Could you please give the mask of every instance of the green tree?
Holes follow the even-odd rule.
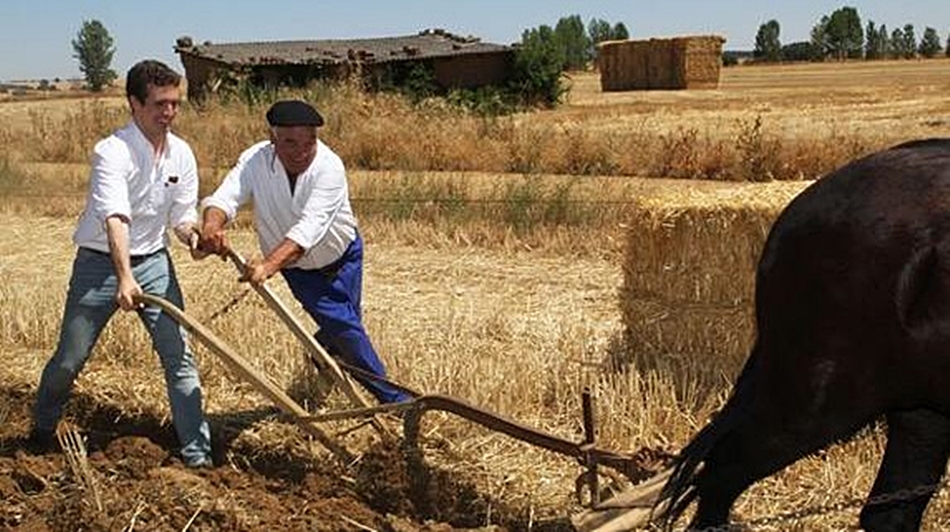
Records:
[[[95,20],[85,21],[72,44],[74,51],[74,57],[78,59],[80,64],[80,71],[84,74],[86,82],[91,91],[97,92],[117,78],[117,74],[111,69],[111,65],[115,51],[113,40],[109,33],[99,20]]]
[[[820,58],[824,58],[828,54],[831,47],[829,43],[826,28],[830,19],[826,16],[823,16],[817,24],[811,29],[810,39],[811,47]]]
[[[823,50],[810,41],[801,41],[783,45],[781,53],[783,60],[788,61],[820,61],[823,57]]]
[[[566,91],[561,78],[565,61],[563,47],[558,43],[554,30],[545,24],[535,29],[524,30],[522,40],[516,52],[515,65],[514,88],[524,102],[530,104],[540,103],[552,107],[559,103]]]
[[[574,15],[567,17],[562,17],[558,22],[554,30],[556,41],[563,51],[565,63],[564,68],[570,70],[583,70],[593,57],[593,46],[585,27],[579,15]]]
[[[593,18],[588,25],[588,36],[591,43],[595,46],[602,42],[612,40],[624,40],[629,38],[629,32],[623,23],[619,22],[613,26],[606,20]]]
[[[904,56],[904,49],[905,41],[902,28],[895,28],[891,33],[889,40],[889,44],[890,52],[889,57],[894,58],[899,58]]]
[[[623,22],[617,22],[613,27],[611,37],[612,40],[624,40],[629,39],[630,34],[627,28]]]
[[[864,45],[864,32],[859,14],[854,7],[843,7],[833,12],[830,16],[823,16],[812,31],[812,42],[823,49],[825,56],[841,60],[848,58],[858,58],[862,56]]]
[[[914,26],[911,24],[905,24],[901,34],[901,42],[898,49],[900,52],[900,57],[907,59],[911,59],[915,57],[917,49],[917,44]]]
[[[950,58],[950,31],[948,31],[948,36],[947,43],[945,49],[945,55]]]
[[[612,40],[612,29],[609,22],[602,19],[592,18],[588,25],[588,36],[594,45],[605,41]]]
[[[626,27],[623,23],[618,23],[612,27],[608,21],[601,19],[593,18],[588,24],[587,31],[590,47],[589,58],[593,59],[597,57],[598,50],[597,45],[605,41],[620,40],[625,40],[629,38],[629,33]]]
[[[777,20],[772,19],[759,27],[756,37],[756,42],[753,54],[757,59],[767,62],[777,62],[782,59],[781,54],[782,48],[780,40],[780,26]]]
[[[884,44],[882,41],[880,33],[874,22],[869,20],[867,26],[865,33],[865,59],[872,60],[882,59],[885,55]]]
[[[917,50],[922,57],[933,58],[942,51],[941,42],[936,30],[931,27],[926,27],[923,34]]]
[[[885,24],[883,24],[879,27],[877,40],[880,44],[881,52],[881,58],[887,58],[893,56],[893,50],[887,28]]]

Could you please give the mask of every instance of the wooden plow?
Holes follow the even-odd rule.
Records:
[[[160,308],[219,357],[237,377],[248,383],[272,402],[301,428],[345,464],[352,464],[357,457],[320,427],[323,422],[367,418],[383,439],[392,441],[396,438],[377,416],[389,412],[401,412],[403,423],[403,439],[401,444],[413,481],[424,486],[426,473],[419,437],[422,415],[433,410],[446,412],[522,441],[577,460],[583,471],[575,481],[577,500],[589,508],[572,518],[573,525],[582,532],[602,532],[628,530],[644,525],[649,521],[654,503],[670,472],[665,471],[606,501],[599,501],[601,468],[608,468],[635,483],[641,474],[634,457],[595,447],[595,428],[591,395],[586,389],[582,398],[584,439],[577,443],[536,429],[470,404],[459,398],[439,394],[425,395],[336,360],[315,339],[266,285],[252,287],[300,340],[318,371],[330,377],[330,381],[341,389],[351,404],[351,409],[312,415],[204,325],[167,300],[147,293],[137,297],[138,302]],[[401,403],[372,406],[356,390],[345,369],[359,376],[384,381],[407,392],[413,399]],[[239,254],[229,249],[227,256],[243,275],[247,263]]]

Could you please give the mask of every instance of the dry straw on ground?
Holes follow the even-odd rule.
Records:
[[[383,244],[368,231],[364,311],[367,325],[394,379],[424,391],[449,393],[539,427],[571,438],[579,420],[579,391],[585,381],[583,361],[595,360],[617,335],[618,322],[611,317],[619,271],[603,259],[565,259],[533,257],[522,252],[447,251]],[[2,345],[28,348],[10,355],[11,380],[34,384],[55,343],[57,322],[72,254],[68,242],[72,221],[0,215],[6,226],[15,229],[2,242],[0,305],[4,308]],[[281,385],[289,389],[305,385],[306,365],[299,346],[274,316],[251,296],[224,315],[208,319],[242,291],[232,267],[212,259],[193,264],[176,248],[177,266],[186,296],[186,310],[205,322]],[[435,414],[427,417],[427,434],[445,439],[452,446],[429,454],[429,460],[439,460],[439,453],[449,452],[450,462],[489,485],[505,482],[514,499],[520,498],[537,507],[540,517],[569,502],[575,468],[572,462],[457,420]],[[161,374],[142,327],[133,316],[121,314],[106,329],[76,389],[131,415],[145,413],[167,417]],[[208,351],[198,347],[209,412],[253,411],[268,404],[250,388],[234,379]],[[249,431],[261,445],[281,447],[288,434],[266,423]],[[249,252],[255,248],[251,233],[235,233],[234,247]],[[283,300],[293,302],[279,278],[273,283]],[[542,469],[522,466],[541,461],[549,465]],[[511,375],[531,376],[526,380],[511,380]],[[300,320],[310,322],[293,304]],[[340,408],[339,399],[327,406]]]

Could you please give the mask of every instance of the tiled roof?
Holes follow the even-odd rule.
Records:
[[[180,54],[190,54],[215,60],[234,65],[341,63],[358,59],[366,63],[396,61],[477,53],[492,53],[510,51],[510,47],[498,44],[484,43],[477,38],[456,36],[441,30],[426,30],[416,35],[378,38],[338,40],[282,41],[214,44],[193,44],[188,37],[179,38],[175,50]]]

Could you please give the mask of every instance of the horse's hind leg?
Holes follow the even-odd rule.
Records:
[[[825,390],[815,386],[808,386],[811,380],[802,378],[777,391],[777,386],[769,388],[770,393],[756,397],[753,409],[722,438],[709,453],[696,482],[698,505],[692,526],[698,528],[723,525],[728,522],[730,509],[739,495],[753,483],[784,468],[803,457],[818,451],[833,442],[849,438],[872,418],[873,408],[858,408],[852,403],[825,395],[825,399],[814,403],[810,409],[802,409],[800,405],[808,403],[800,397],[814,397]],[[852,397],[858,392],[844,386],[837,386],[836,394]],[[804,386],[794,384],[804,382]]]
[[[697,510],[689,527],[699,529],[721,526],[729,523],[729,514],[734,503],[740,494],[755,482],[784,468],[804,456],[817,451],[842,434],[832,432],[830,427],[809,424],[792,428],[787,425],[781,426],[774,421],[753,417],[744,422],[724,438],[708,456],[697,483],[698,497]]]
[[[943,475],[950,452],[950,418],[933,410],[920,409],[908,411],[894,412],[887,414],[887,443],[882,463],[870,495],[871,499],[884,495],[897,494],[903,490],[912,490],[937,484]],[[933,494],[932,490],[921,494],[907,492],[907,496],[891,502],[867,505],[862,509],[860,520],[862,526],[867,532],[890,531],[918,531],[924,510]]]

